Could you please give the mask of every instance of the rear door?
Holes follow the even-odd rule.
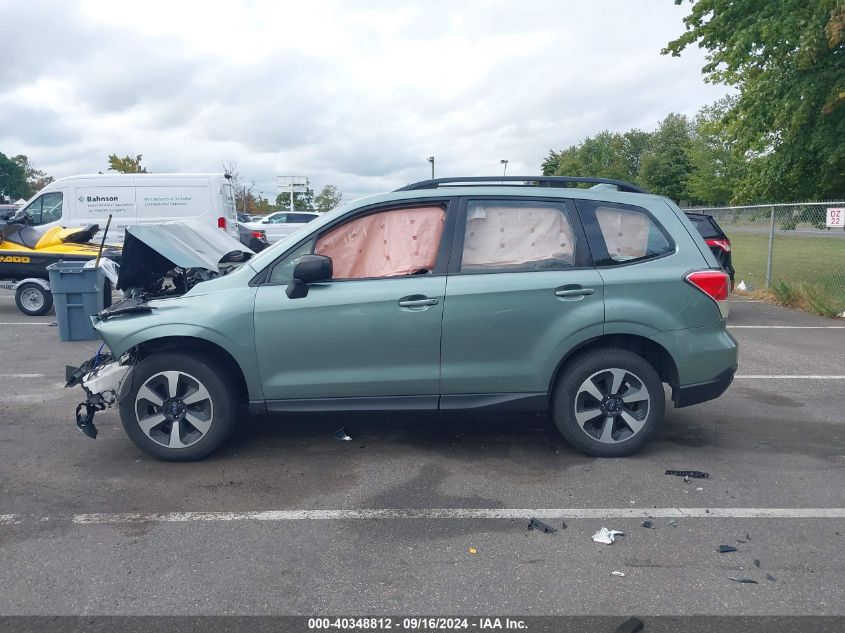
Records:
[[[557,198],[496,197],[475,197],[462,200],[449,267],[443,323],[441,383],[441,408],[460,408],[506,400],[517,394],[544,398],[556,366],[566,353],[581,342],[602,334],[604,315],[602,279],[591,263],[585,237],[572,202]]]

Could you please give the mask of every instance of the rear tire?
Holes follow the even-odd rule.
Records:
[[[143,451],[158,459],[166,461],[193,461],[205,458],[219,447],[231,434],[234,429],[238,407],[237,393],[229,376],[212,360],[204,356],[163,352],[146,357],[133,368],[131,375],[132,385],[120,403],[120,415],[123,426],[132,441]]]
[[[569,361],[562,370],[555,387],[551,413],[557,427],[570,445],[587,454],[598,457],[619,457],[632,454],[646,444],[658,429],[663,420],[665,412],[665,397],[660,377],[654,368],[643,358],[629,351],[615,348],[605,348],[586,352]]]
[[[42,316],[48,313],[53,305],[53,297],[51,291],[46,289],[38,283],[32,282],[26,282],[17,287],[15,295],[15,301],[18,308],[21,312],[28,316]]]

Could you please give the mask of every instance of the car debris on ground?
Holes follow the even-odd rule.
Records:
[[[647,529],[652,529],[653,527],[653,522],[649,520],[647,520],[642,523],[642,527],[646,528]]]
[[[709,473],[701,471],[691,470],[666,470],[665,473],[667,475],[678,476],[686,478],[694,478],[705,479],[709,478]]]
[[[633,617],[624,621],[616,628],[614,633],[639,633],[644,630],[644,623],[639,618]]]
[[[612,571],[611,574],[612,576],[621,577],[626,577],[626,574],[620,571]]]
[[[734,547],[729,545],[722,544],[721,546],[720,544],[718,549],[719,553],[727,553],[736,552],[737,548]]]
[[[352,439],[348,434],[345,427],[340,427],[334,434],[334,438],[338,440],[345,441],[351,441]]]
[[[527,527],[528,530],[536,530],[541,531],[545,533],[549,533],[556,532],[557,529],[533,517],[532,517]]]
[[[744,584],[759,584],[756,580],[745,578],[728,577],[729,580],[739,583]]]
[[[611,530],[605,527],[603,527],[592,535],[592,540],[595,542],[609,545],[615,542],[617,536],[625,535],[623,531]]]

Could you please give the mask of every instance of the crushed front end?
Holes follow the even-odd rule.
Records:
[[[97,429],[93,422],[95,414],[119,403],[130,383],[131,371],[135,363],[135,351],[126,353],[117,360],[108,352],[102,353],[102,345],[97,354],[77,367],[66,366],[66,387],[82,386],[86,396],[85,400],[77,405],[75,415],[77,428],[90,439],[97,439]]]

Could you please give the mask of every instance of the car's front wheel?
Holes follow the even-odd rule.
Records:
[[[131,375],[132,385],[120,403],[120,414],[122,423],[131,440],[145,452],[159,459],[170,461],[189,461],[202,459],[219,447],[233,431],[237,412],[237,395],[226,376],[211,360],[203,356],[165,352],[151,355],[143,359],[134,367]]]
[[[653,367],[641,357],[627,350],[606,348],[589,351],[574,358],[563,369],[557,383],[553,398],[552,415],[557,427],[570,444],[587,454],[600,457],[617,457],[632,454],[641,448],[656,432],[663,419],[665,411],[665,398],[660,377]]]

